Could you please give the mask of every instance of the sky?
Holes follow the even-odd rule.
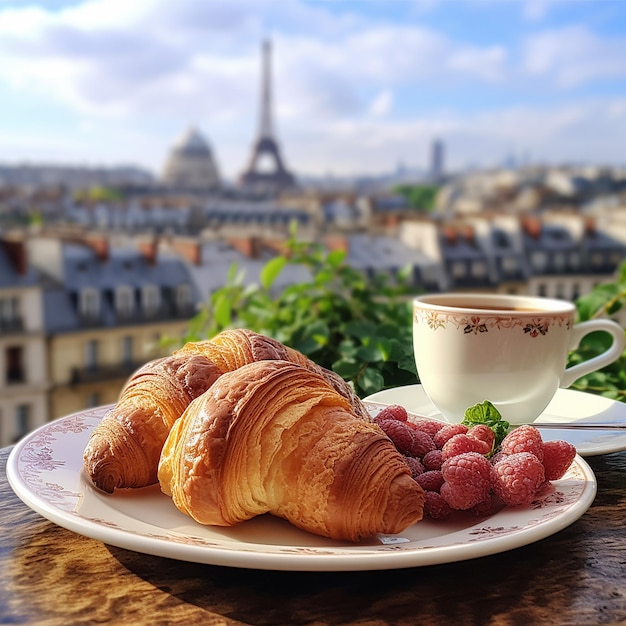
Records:
[[[434,139],[444,141],[446,170],[453,171],[468,167],[492,167],[514,158],[517,163],[626,165],[626,0],[0,0],[0,164],[48,164],[102,166],[135,165],[160,175],[172,146],[187,129],[194,126],[207,139],[223,178],[235,178],[246,168],[259,128],[262,41],[272,41],[273,132],[288,168],[298,175],[331,176],[376,175],[404,168],[427,168]]]

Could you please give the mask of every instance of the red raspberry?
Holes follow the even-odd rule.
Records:
[[[425,469],[421,461],[414,457],[405,455],[404,459],[411,471],[412,478],[415,480],[420,474],[424,473]]]
[[[426,432],[418,430],[412,430],[411,433],[413,437],[413,444],[409,453],[420,458],[424,457],[429,452],[434,451],[436,447],[431,436]]]
[[[438,492],[427,491],[425,494],[424,511],[425,514],[433,519],[442,519],[448,517],[451,513],[451,509],[449,505]]]
[[[442,449],[442,457],[444,462],[448,459],[467,452],[476,452],[485,455],[490,451],[490,449],[485,442],[470,436],[467,434],[459,434],[455,435],[445,443]]]
[[[488,452],[492,450],[495,439],[495,434],[493,430],[484,424],[479,424],[470,428],[468,432],[468,436],[474,437],[486,443],[488,447]]]
[[[492,515],[494,508],[491,496],[489,495],[486,499],[480,502],[471,508],[471,512],[476,516],[481,517]]]
[[[557,480],[563,477],[573,461],[576,454],[576,450],[574,446],[567,442],[559,440],[549,441],[543,443],[543,463],[545,471],[546,480]]]
[[[441,495],[453,509],[466,510],[471,508],[486,499],[490,490],[490,476],[491,466],[488,460],[480,453],[472,452],[468,452],[446,459],[442,466],[442,473],[445,481],[440,490]]]
[[[391,404],[383,408],[377,416],[375,420],[393,419],[404,422],[406,422],[408,418],[407,411],[403,406],[395,404]]]
[[[416,480],[425,491],[439,492],[444,481],[442,473],[440,470],[430,470],[419,475]]]
[[[445,423],[430,419],[425,418],[421,418],[413,422],[406,422],[415,429],[426,432],[432,437],[444,426],[446,425]]]
[[[452,437],[457,434],[466,434],[468,430],[468,427],[464,425],[459,423],[460,424],[450,424],[443,427],[433,436],[433,440],[438,449],[442,449],[446,442]]]
[[[490,458],[490,461],[493,466],[494,465],[498,462],[504,458],[508,457],[510,455],[500,450]]]
[[[545,481],[545,472],[542,462],[533,454],[529,452],[520,452],[512,454],[501,460],[491,468],[491,484],[496,495],[506,504],[515,506],[531,504],[538,490]]]
[[[441,469],[442,464],[443,460],[441,450],[436,449],[429,452],[422,458],[422,462],[426,470],[437,470]]]
[[[506,435],[501,445],[501,450],[508,454],[513,454],[523,452],[528,452],[534,454],[540,461],[543,460],[543,443],[541,435],[538,429],[530,425],[523,425],[516,428]]]
[[[394,444],[400,453],[405,454],[411,454],[414,439],[412,430],[404,423],[398,420],[392,419],[386,419],[377,423]]]

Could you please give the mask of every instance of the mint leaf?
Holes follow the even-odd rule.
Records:
[[[509,431],[510,423],[503,419],[499,411],[491,402],[487,400],[466,409],[462,423],[469,427],[479,424],[485,424],[494,432],[495,438],[492,453],[498,449],[502,441]]]

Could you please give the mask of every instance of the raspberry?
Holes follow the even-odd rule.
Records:
[[[455,435],[445,443],[442,449],[442,457],[444,462],[448,459],[463,453],[470,452],[476,452],[485,455],[490,451],[490,449],[485,442],[470,436],[467,434],[458,434]]]
[[[545,481],[545,472],[542,462],[533,454],[529,452],[519,452],[510,455],[496,463],[491,469],[491,484],[496,495],[506,504],[515,506],[531,504],[538,490]]]
[[[563,477],[563,476],[573,461],[576,454],[576,450],[574,446],[567,442],[559,440],[543,442],[543,463],[547,480],[557,480]]]
[[[490,490],[490,476],[491,466],[488,460],[480,453],[472,452],[466,452],[445,460],[442,466],[442,473],[445,481],[440,490],[441,494],[452,509],[466,510],[471,508],[486,499]]]
[[[418,430],[412,430],[411,433],[413,437],[413,443],[410,452],[413,455],[420,458],[424,457],[428,452],[434,451],[436,447],[431,436],[426,432]]]
[[[471,508],[471,512],[478,517],[488,516],[493,512],[494,508],[491,496],[488,496],[486,499],[480,502]]]
[[[423,418],[412,422],[407,422],[410,426],[417,430],[423,431],[428,433],[432,438],[443,426],[447,425],[442,422],[425,418]]]
[[[416,480],[425,491],[439,492],[444,481],[442,473],[440,470],[430,470],[419,475]]]
[[[433,436],[433,440],[437,448],[442,449],[445,443],[452,437],[457,434],[466,434],[468,430],[467,426],[460,424],[450,424],[443,427]]]
[[[447,517],[451,514],[451,509],[449,505],[438,492],[426,491],[425,496],[424,509],[424,513],[433,519],[442,519]]]
[[[441,450],[436,449],[429,452],[422,458],[422,462],[426,470],[440,470],[443,461],[442,454]]]
[[[490,458],[490,461],[493,466],[494,465],[498,462],[504,458],[508,457],[510,455],[500,450]]]
[[[543,442],[539,430],[532,426],[528,425],[522,425],[509,432],[502,442],[501,446],[501,450],[508,454],[513,454],[523,452],[528,452],[534,454],[540,461],[543,460]]]
[[[391,440],[399,451],[403,454],[411,453],[411,450],[414,442],[413,433],[406,424],[398,420],[392,419],[386,419],[379,422],[378,424]]]
[[[418,476],[424,473],[425,469],[421,461],[414,457],[405,455],[404,459],[411,471],[412,479],[416,480]]]
[[[488,447],[488,453],[493,447],[495,439],[495,434],[493,430],[484,424],[477,424],[469,429],[468,434],[469,436],[474,437],[486,443]]]
[[[407,412],[405,408],[401,405],[393,404],[394,405],[389,405],[383,408],[377,416],[375,420],[393,419],[404,422],[406,422],[408,418]]]

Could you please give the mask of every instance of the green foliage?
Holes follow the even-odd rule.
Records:
[[[502,441],[506,436],[510,429],[510,425],[508,421],[502,419],[501,415],[497,408],[489,401],[484,401],[466,409],[462,423],[469,427],[479,424],[487,425],[495,434],[495,438],[490,455],[494,453],[499,447]]]
[[[626,261],[621,266],[615,281],[599,285],[590,292],[582,296],[576,301],[577,311],[577,321],[581,322],[602,317],[610,317],[626,305]],[[626,402],[626,351],[616,362],[596,372],[591,373],[577,380],[571,388],[594,393]],[[570,354],[568,365],[574,365],[599,354],[609,347],[611,339],[607,333],[595,332],[584,337],[577,349]]]
[[[431,212],[434,208],[436,198],[439,188],[433,185],[399,185],[393,188],[393,192],[403,196],[409,203],[411,207],[426,212]]]
[[[116,202],[123,199],[122,193],[115,188],[102,186],[94,186],[87,189],[77,190],[74,194],[74,198],[76,201],[97,202]]]
[[[417,378],[412,345],[412,306],[407,278],[409,268],[395,277],[382,275],[369,279],[346,264],[344,251],[326,251],[321,245],[302,243],[292,239],[287,244],[288,252],[269,261],[262,270],[259,284],[245,286],[243,273],[233,266],[224,286],[213,292],[204,310],[192,320],[186,340],[193,341],[212,336],[227,328],[242,327],[270,336],[300,351],[317,363],[336,372],[354,385],[355,392],[362,397],[386,388],[415,383]],[[277,289],[276,280],[287,265],[297,265],[308,269],[309,280]]]
[[[370,279],[347,265],[343,251],[328,252],[320,245],[299,242],[292,238],[287,245],[287,254],[272,259],[262,268],[259,284],[244,285],[244,274],[236,265],[232,266],[225,285],[214,292],[201,312],[192,320],[185,340],[194,341],[213,336],[227,328],[244,327],[272,337],[300,351],[319,364],[334,371],[353,384],[358,395],[363,397],[384,389],[418,382],[412,347],[412,318],[411,295],[413,291],[407,279],[408,268],[395,277],[380,275]],[[626,304],[626,261],[613,282],[600,285],[576,301],[578,321],[613,315]],[[626,402],[626,353],[614,364],[580,378],[572,387]],[[580,363],[606,350],[611,339],[606,333],[596,332],[585,337],[578,348],[570,354],[568,366]],[[278,277],[289,264],[308,268],[310,279],[279,289],[276,285]]]

